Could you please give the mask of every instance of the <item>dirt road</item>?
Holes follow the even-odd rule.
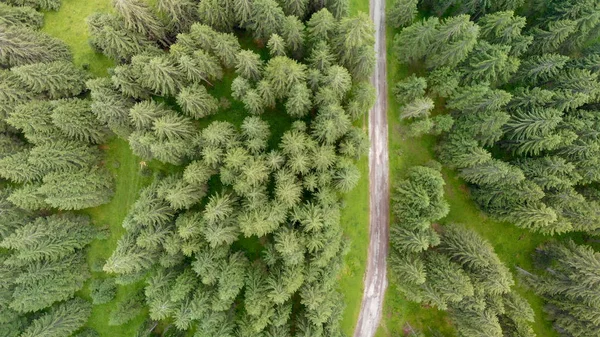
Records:
[[[389,170],[388,147],[387,94],[386,65],[385,18],[385,0],[370,0],[370,12],[376,28],[376,42],[375,47],[377,55],[376,69],[372,81],[377,91],[377,101],[369,115],[369,135],[371,143],[369,155],[370,197],[370,238],[367,267],[364,282],[364,292],[358,321],[353,337],[373,337],[378,327],[381,318],[384,295],[387,286],[386,269],[386,261],[388,249],[389,225]]]

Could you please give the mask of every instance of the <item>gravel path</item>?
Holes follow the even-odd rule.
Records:
[[[371,143],[369,155],[370,203],[370,238],[367,267],[364,282],[364,292],[358,321],[353,337],[374,337],[381,318],[384,295],[387,286],[386,271],[386,260],[388,251],[389,223],[389,170],[388,147],[387,94],[385,24],[385,0],[371,0],[370,7],[371,16],[374,22],[376,30],[376,40],[375,47],[377,55],[376,69],[372,81],[377,90],[377,100],[369,115],[369,135]]]

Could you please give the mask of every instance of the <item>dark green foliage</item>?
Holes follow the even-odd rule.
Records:
[[[142,303],[143,299],[142,294],[133,292],[129,294],[124,298],[119,301],[116,306],[111,311],[109,316],[109,320],[108,324],[112,326],[116,326],[124,324],[128,322],[136,317],[142,313],[143,307]]]
[[[522,270],[522,276],[535,292],[544,298],[546,302],[546,309],[556,329],[566,336],[587,336],[600,333],[600,326],[597,321],[598,307],[598,293],[597,289],[598,267],[600,260],[597,252],[588,246],[578,246],[570,240],[563,243],[549,243],[536,249],[536,257],[543,262],[543,267],[547,270],[540,270],[540,275],[532,274]]]
[[[34,31],[26,27],[20,26],[8,26],[0,25],[0,56],[0,65],[6,67],[21,66],[41,62],[51,62],[70,59],[71,55],[66,45],[62,42],[50,36],[40,32]]]
[[[413,22],[417,14],[417,8],[418,0],[395,0],[392,6],[387,11],[387,18],[394,27],[396,28],[408,26]]]
[[[93,304],[102,304],[106,303],[110,301],[115,298],[116,292],[116,285],[113,278],[108,278],[106,279],[94,279],[90,282],[89,287],[90,295]]]

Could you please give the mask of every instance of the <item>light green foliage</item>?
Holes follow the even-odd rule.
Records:
[[[266,40],[273,34],[275,34],[280,31],[285,14],[279,5],[275,0],[255,0],[252,5],[251,20],[250,28],[253,32],[256,38]]]
[[[195,85],[183,88],[177,96],[177,102],[184,112],[190,116],[197,119],[205,117],[216,113],[219,107],[218,104],[218,100],[209,94],[204,86],[193,84]]]
[[[62,98],[79,95],[85,88],[85,82],[87,75],[73,64],[65,61],[59,61],[57,62],[32,64],[10,69],[17,75],[26,88],[37,94],[47,95],[51,99]]]
[[[14,26],[21,25],[32,28],[40,28],[43,23],[43,14],[36,11],[32,8],[27,6],[21,7],[12,6],[1,2],[0,7],[0,25],[7,26]]]
[[[154,40],[162,40],[165,36],[165,28],[163,23],[159,19],[148,4],[140,0],[113,0],[112,2],[113,6],[119,15],[122,17],[125,28],[129,30],[137,32]]]
[[[98,123],[91,110],[90,102],[85,100],[75,99],[61,100],[56,102],[52,112],[52,123],[64,133],[69,138],[83,142],[94,144],[99,144],[104,142],[108,136],[107,129]]]
[[[68,336],[83,326],[91,313],[91,305],[87,302],[81,299],[74,299],[55,306],[49,311],[33,321],[21,335],[23,337],[43,337]]]
[[[43,177],[43,184],[38,191],[46,196],[45,202],[53,207],[64,210],[74,210],[92,207],[104,204],[109,202],[114,192],[113,187],[113,178],[106,170],[98,168],[93,168],[89,169],[84,169],[73,172],[52,172]]]

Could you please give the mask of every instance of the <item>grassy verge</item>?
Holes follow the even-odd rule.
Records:
[[[537,246],[548,238],[516,227],[510,224],[493,221],[478,209],[471,199],[464,181],[457,177],[456,172],[446,169],[442,170],[447,185],[445,189],[446,197],[450,204],[450,214],[440,223],[461,223],[474,230],[491,242],[502,261],[515,273],[516,265],[531,270],[531,255]],[[411,328],[422,331],[426,336],[433,336],[436,332],[444,336],[455,336],[456,332],[446,313],[406,301],[397,289],[398,281],[390,278],[390,285],[386,294],[383,317],[376,337],[403,336]],[[436,137],[406,138],[406,127],[400,122],[398,105],[390,92],[388,99],[388,107],[390,168],[390,179],[392,184],[402,178],[408,168],[414,165],[422,165],[435,158],[434,148],[437,141]],[[517,282],[516,290],[530,302],[536,314],[534,329],[538,336],[552,337],[558,336],[549,322],[543,320],[542,300]],[[409,73],[409,69],[398,64],[393,53],[393,37],[397,31],[388,26],[387,30],[388,70],[387,78],[390,88]],[[391,5],[391,1],[387,0],[387,6]]]
[[[350,249],[345,261],[345,265],[339,283],[339,288],[344,296],[346,306],[342,322],[342,330],[348,336],[352,336],[358,319],[363,293],[363,280],[366,267],[369,241],[369,182],[368,157],[364,156],[357,164],[361,174],[360,181],[354,190],[344,196],[345,207],[342,211],[341,222],[345,235],[350,241]],[[351,16],[361,12],[369,13],[369,0],[350,0],[350,7]],[[368,126],[368,119],[366,115],[363,121],[357,124],[367,132]]]

